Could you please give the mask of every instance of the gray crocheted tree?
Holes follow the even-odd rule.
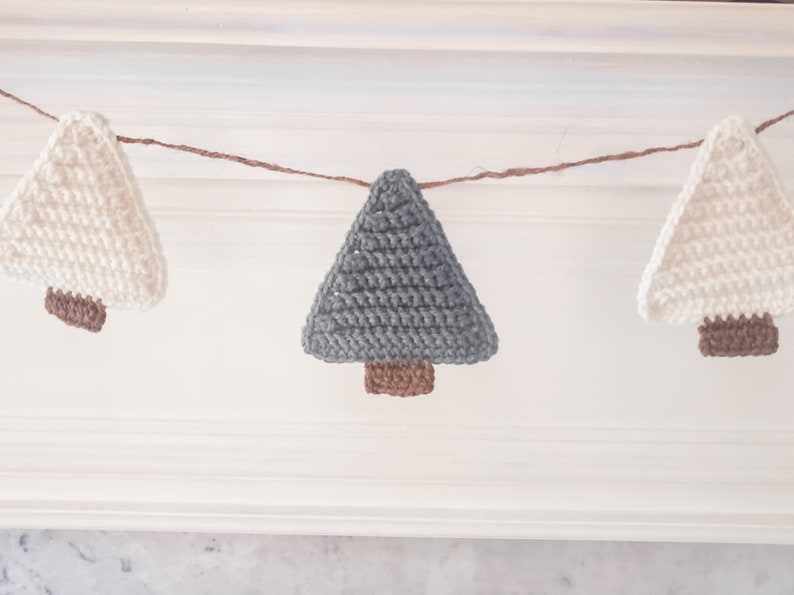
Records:
[[[431,392],[434,384],[433,364],[470,364],[486,360],[497,352],[498,340],[494,326],[454,254],[440,224],[422,195],[419,186],[406,170],[392,170],[384,173],[372,184],[369,197],[350,229],[332,267],[319,290],[303,331],[303,347],[306,352],[326,362],[365,362],[365,387],[368,393],[413,396]]]

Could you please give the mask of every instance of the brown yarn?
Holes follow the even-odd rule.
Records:
[[[177,145],[150,138],[138,138],[122,136],[117,136],[117,140],[122,143],[152,145],[158,146],[178,151],[196,154],[207,158],[223,160],[239,163],[250,167],[261,168],[271,171],[329,180],[346,182],[365,187],[369,187],[369,182],[352,177],[337,175],[331,175],[285,167],[276,164],[227,153],[212,151],[188,145]]]
[[[769,313],[765,313],[760,317],[754,313],[749,319],[743,314],[736,318],[730,316],[725,320],[718,316],[713,321],[707,317],[699,328],[700,337],[699,346],[701,353],[705,356],[729,357],[770,355],[776,352],[778,348],[778,329]]]
[[[493,171],[487,170],[468,176],[463,176],[437,181],[421,183],[420,187],[424,189],[433,188],[469,181],[474,181],[487,178],[500,179],[533,175],[544,173],[557,172],[585,165],[614,161],[630,160],[661,152],[673,152],[696,147],[703,143],[703,139],[673,146],[653,147],[637,151],[627,151],[615,154],[609,154],[593,157],[571,162],[564,162],[548,166],[511,168],[501,171]]]
[[[388,362],[366,362],[365,367],[365,388],[367,393],[374,394],[385,394],[402,397],[416,396],[432,392],[434,385],[434,370],[432,364],[425,360],[397,360]]]
[[[487,179],[499,179],[528,176],[561,171],[586,165],[615,161],[622,161],[635,159],[661,152],[676,152],[682,150],[695,148],[702,144],[704,139],[670,146],[652,147],[640,150],[630,150],[619,153],[596,156],[575,161],[561,163],[545,166],[509,168],[501,171],[485,170],[471,175],[420,183],[420,189],[430,189],[459,183]],[[219,152],[188,145],[167,143],[153,138],[141,138],[122,136],[116,136],[121,143],[153,145],[173,150],[195,154],[208,158],[230,161],[251,167],[260,168],[276,172],[350,183],[358,186],[369,187],[369,182],[350,176],[326,174],[281,166],[277,164],[228,153]],[[57,117],[30,103],[0,88],[0,95],[28,108],[45,117],[57,121]],[[794,110],[790,110],[782,114],[767,120],[756,127],[756,133],[760,133],[772,126],[794,115]]]
[[[794,115],[794,109],[777,116],[768,120],[756,127],[755,132],[758,134],[770,127],[793,115]]]
[[[9,99],[19,104],[29,108],[41,115],[57,122],[59,118],[54,115],[47,112],[31,103],[28,102],[4,90],[0,89],[0,95]]]
[[[55,291],[49,286],[45,300],[45,307],[48,312],[58,317],[68,325],[85,329],[91,332],[100,332],[106,319],[106,310],[100,299],[95,301],[89,296],[74,295],[70,292],[64,293],[59,289]]]

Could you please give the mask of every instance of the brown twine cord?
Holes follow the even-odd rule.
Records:
[[[0,89],[0,95],[1,95],[31,109],[37,113],[45,117],[57,122],[58,118],[31,103],[27,102],[16,96],[4,90]]]
[[[420,188],[428,189],[484,179],[501,179],[534,175],[561,171],[587,165],[615,161],[623,161],[635,159],[662,152],[675,152],[700,146],[705,140],[700,139],[695,141],[669,146],[650,147],[642,150],[630,150],[619,153],[596,156],[575,161],[565,162],[546,166],[509,168],[501,171],[486,170],[470,175],[420,183]],[[232,154],[214,151],[188,145],[167,143],[153,138],[139,138],[123,136],[116,136],[120,143],[154,145],[173,150],[194,154],[208,158],[233,162],[248,166],[276,172],[350,183],[358,186],[369,187],[369,182],[349,176],[325,174],[281,166],[277,164]],[[0,95],[28,108],[45,117],[58,122],[57,117],[9,92],[0,89]],[[772,126],[794,115],[793,109],[763,122],[755,128],[756,133],[760,133]]]
[[[178,151],[196,154],[204,157],[235,162],[251,167],[260,168],[282,173],[298,175],[329,180],[346,182],[365,187],[371,186],[368,182],[356,178],[339,175],[331,175],[285,167],[272,163],[253,159],[237,155],[213,151],[187,145],[177,145],[150,138],[137,138],[122,136],[117,136],[118,141],[123,143],[134,144],[154,145]]]

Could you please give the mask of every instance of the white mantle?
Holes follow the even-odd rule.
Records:
[[[408,401],[363,394],[363,366],[323,364],[302,353],[299,332],[318,286],[367,192],[362,188],[280,175],[149,147],[125,147],[162,237],[171,279],[164,303],[144,314],[112,311],[98,336],[65,327],[43,310],[43,289],[0,280],[0,520],[4,526],[514,537],[794,542],[794,317],[780,318],[781,348],[775,357],[709,361],[698,354],[696,328],[646,324],[635,312],[636,287],[666,213],[688,173],[692,150],[524,179],[453,186],[425,192],[500,335],[500,354],[473,367],[438,366],[435,393]],[[700,138],[716,120],[735,112],[756,123],[794,107],[794,7],[674,2],[260,2],[93,2],[0,4],[0,86],[57,114],[77,108],[101,111],[118,134],[196,145],[300,168],[373,179],[385,168],[406,167],[421,181],[513,166],[544,164]],[[5,100],[0,103],[0,196],[8,196],[51,132],[53,123]],[[794,188],[793,119],[766,131],[761,139],[790,191]]]

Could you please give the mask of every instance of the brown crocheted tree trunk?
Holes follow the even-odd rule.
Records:
[[[732,315],[724,320],[718,315],[713,321],[707,317],[699,328],[700,338],[699,346],[701,353],[705,356],[752,356],[769,355],[775,353],[778,348],[778,331],[769,312],[760,317],[754,313],[749,319],[744,314],[735,319]]]
[[[106,319],[106,310],[100,299],[95,301],[89,296],[74,295],[70,292],[64,293],[60,290],[54,291],[51,287],[46,290],[45,307],[48,312],[58,317],[68,325],[85,329],[91,332],[100,332]]]
[[[365,388],[367,393],[374,394],[386,394],[394,396],[407,397],[430,393],[434,386],[434,370],[432,365],[429,361],[421,360],[397,360],[388,362],[366,362],[365,367]]]

